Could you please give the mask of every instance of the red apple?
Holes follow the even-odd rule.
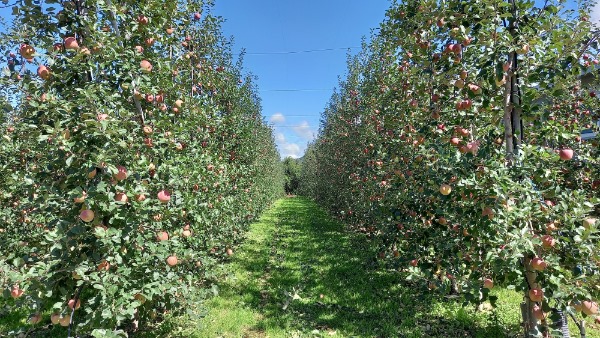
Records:
[[[140,25],[144,25],[148,24],[149,20],[148,17],[144,16],[145,15],[140,15],[137,20]]]
[[[16,285],[12,287],[11,292],[11,297],[15,299],[19,298],[23,295],[24,291],[20,289],[21,288],[17,285]]]
[[[538,271],[542,271],[546,269],[547,268],[547,264],[542,258],[536,257],[531,260],[531,266],[534,270]]]
[[[59,323],[60,319],[60,314],[56,313],[53,313],[50,318],[53,325],[57,325]]]
[[[529,297],[531,301],[536,302],[541,302],[543,298],[543,290],[539,288],[534,288],[530,290],[529,291]]]
[[[158,241],[165,241],[169,239],[169,236],[167,232],[163,231],[157,233],[156,237]]]
[[[564,148],[560,150],[559,151],[559,157],[563,160],[571,160],[573,156],[573,150],[568,148]]]
[[[22,56],[26,59],[31,59],[35,53],[35,49],[31,46],[27,44],[21,44],[19,51],[20,55]]]
[[[197,12],[193,15],[194,20],[199,20],[201,18],[201,14]]]
[[[63,43],[65,47],[66,50],[78,50],[79,48],[79,46],[76,38],[74,37],[66,37],[63,41]]]
[[[50,73],[49,69],[45,66],[40,64],[37,70],[37,73],[39,77],[45,80],[49,78],[50,77]]]
[[[169,256],[166,261],[169,266],[175,266],[178,262],[178,260],[176,256],[174,255],[170,256]]]
[[[597,303],[592,301],[587,300],[582,302],[582,312],[589,316],[594,315],[598,313],[598,305]]]
[[[122,166],[118,166],[117,168],[118,172],[114,175],[114,177],[117,181],[121,181],[126,179],[128,177],[128,173],[126,168]]]
[[[233,250],[229,248],[226,250],[226,254],[229,256],[232,256],[233,254]]]
[[[490,290],[494,287],[494,283],[492,279],[488,278],[485,278],[483,283],[483,287]]]
[[[542,235],[542,243],[545,248],[550,248],[555,246],[556,242],[556,241],[552,236],[548,235],[544,235],[543,237]]]
[[[153,67],[151,63],[147,60],[143,60],[140,62],[140,66],[143,72],[149,73],[151,72]]]
[[[80,218],[85,222],[91,222],[94,218],[94,212],[91,210],[82,210],[80,214]]]
[[[79,309],[81,305],[81,300],[79,299],[78,298],[76,302],[75,299],[70,299],[68,302],[68,306],[72,311],[75,307],[75,310]]]
[[[60,317],[59,324],[64,327],[65,327],[69,326],[71,318],[72,317],[68,314],[65,314],[61,319]]]
[[[115,194],[114,200],[117,202],[126,203],[128,202],[128,196],[124,193],[118,192],[120,193]]]
[[[533,308],[533,315],[536,320],[540,321],[544,320],[545,316],[545,315],[542,309],[539,305],[535,304]]]
[[[161,190],[157,195],[158,198],[161,203],[168,203],[171,197],[170,192],[166,190]]]
[[[410,265],[414,267],[416,267],[418,264],[418,260],[416,259],[414,259],[410,261]]]

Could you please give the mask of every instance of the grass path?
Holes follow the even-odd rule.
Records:
[[[504,337],[517,330],[519,299],[508,295],[499,295],[509,300],[506,309],[499,308],[498,314],[477,312],[473,309],[464,309],[454,300],[416,299],[422,292],[407,285],[398,273],[378,268],[378,262],[372,259],[377,254],[369,249],[368,239],[364,235],[347,232],[343,226],[329,218],[324,211],[308,200],[299,197],[280,200],[249,231],[247,240],[234,254],[231,264],[226,267],[229,272],[220,286],[220,295],[207,302],[208,313],[199,323],[200,328],[195,325],[179,325],[178,337],[409,337]]]

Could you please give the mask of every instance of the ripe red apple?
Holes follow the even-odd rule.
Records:
[[[165,241],[169,239],[169,236],[167,232],[163,231],[157,233],[156,237],[158,241]]]
[[[414,267],[416,267],[418,264],[418,260],[416,259],[414,259],[410,261],[410,265]]]
[[[21,288],[17,285],[16,285],[12,287],[11,292],[11,297],[15,299],[19,298],[23,295],[24,291],[20,289]]]
[[[175,266],[178,262],[178,260],[176,256],[174,255],[167,257],[166,261],[169,266]]]
[[[529,291],[529,297],[531,301],[536,302],[541,302],[543,299],[543,290],[539,288],[534,288],[530,290]]]
[[[67,304],[70,309],[73,310],[75,307],[75,310],[79,309],[81,305],[81,300],[79,299],[78,298],[76,302],[75,299],[70,299]]]
[[[531,266],[534,270],[538,271],[542,271],[546,269],[547,268],[547,264],[543,259],[539,257],[536,257],[531,260]]]
[[[170,192],[166,190],[162,190],[158,192],[157,196],[160,202],[164,203],[168,203],[171,197]]]
[[[439,190],[441,194],[446,196],[450,194],[452,190],[451,186],[447,184],[442,184],[439,189]]]
[[[483,283],[483,287],[490,290],[494,287],[494,283],[492,279],[488,278],[485,278]]]
[[[50,318],[53,325],[57,325],[59,323],[60,319],[60,314],[56,313],[53,313]]]
[[[151,63],[147,60],[143,60],[140,62],[140,66],[143,72],[149,73],[151,72],[153,67]]]
[[[201,18],[201,14],[199,12],[195,12],[193,16],[194,20],[199,20]]]
[[[143,129],[144,134],[149,135],[153,133],[153,131],[152,127],[148,126],[144,126]]]
[[[556,241],[552,236],[548,235],[544,235],[543,237],[542,235],[542,241],[543,247],[548,248],[554,247],[556,243]]]
[[[542,309],[539,305],[535,304],[533,308],[533,315],[536,320],[540,321],[544,320],[545,316],[545,315]]]
[[[80,218],[85,222],[91,222],[94,218],[94,212],[91,210],[82,210],[80,214]]]
[[[65,314],[64,316],[60,318],[59,323],[61,326],[65,327],[69,326],[71,318],[72,317],[68,314]]]
[[[192,234],[190,230],[188,229],[184,229],[182,232],[182,236],[185,237],[190,237]]]
[[[594,315],[598,313],[598,305],[597,303],[592,301],[586,300],[581,303],[582,307],[582,312],[589,316]]]
[[[140,54],[144,52],[144,48],[142,46],[138,45],[136,45],[135,48],[136,52],[140,53]]]
[[[137,20],[140,25],[144,25],[148,24],[149,20],[148,17],[144,16],[145,15],[140,15]]]
[[[172,34],[174,33],[174,28],[170,27],[166,29],[167,34],[171,35]]]
[[[571,160],[573,156],[573,150],[568,148],[564,148],[560,150],[559,151],[559,157],[563,160]]]
[[[146,195],[142,193],[140,194],[136,194],[135,197],[136,201],[141,202],[142,202],[146,199]]]
[[[20,55],[22,56],[26,59],[31,59],[35,53],[35,49],[31,46],[27,44],[21,44],[19,51]]]
[[[40,64],[37,70],[37,73],[39,77],[45,80],[49,78],[50,77],[50,73],[49,69],[45,66]]]
[[[113,199],[117,202],[126,203],[128,202],[128,196],[124,193],[118,192],[120,193],[115,194],[115,198]]]
[[[79,48],[79,46],[76,38],[74,37],[66,37],[63,41],[63,43],[65,47],[66,50],[78,50]]]
[[[126,179],[128,175],[128,173],[126,168],[122,166],[118,166],[117,168],[118,172],[114,175],[114,177],[117,181],[121,181]]]

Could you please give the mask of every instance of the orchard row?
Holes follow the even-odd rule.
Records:
[[[584,6],[571,11],[559,1],[547,1],[542,8],[529,1],[486,0],[477,2],[451,1],[411,1],[391,6],[379,32],[358,56],[349,59],[348,75],[324,112],[319,136],[306,152],[301,177],[301,193],[311,196],[337,216],[378,238],[380,258],[422,284],[422,292],[460,293],[471,303],[496,302],[489,292],[496,284],[523,292],[523,319],[527,336],[555,335],[567,313],[597,316],[600,293],[599,218],[600,150],[597,140],[581,141],[581,130],[598,127],[600,102],[594,93],[598,83],[597,39]]]
[[[210,5],[195,1],[89,1],[77,0],[38,6],[15,5],[11,31],[2,35],[1,46],[7,61],[0,83],[6,95],[1,123],[0,164],[0,283],[11,307],[31,309],[31,324],[53,323],[68,326],[79,334],[132,328],[133,323],[144,323],[169,311],[195,307],[199,298],[208,293],[215,278],[215,266],[232,254],[250,222],[283,191],[283,176],[271,129],[262,121],[260,103],[250,76],[243,77],[241,62],[233,61],[229,42],[220,34],[220,19],[210,14]]]

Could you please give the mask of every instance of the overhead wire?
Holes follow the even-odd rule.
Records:
[[[282,55],[297,54],[306,53],[321,52],[334,51],[343,50],[358,49],[362,47],[353,46],[351,47],[328,48],[318,49],[303,50],[295,51],[290,51],[268,52],[257,52],[237,53],[233,55],[240,55],[242,54],[250,56],[254,56],[275,55]]]

